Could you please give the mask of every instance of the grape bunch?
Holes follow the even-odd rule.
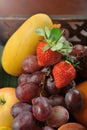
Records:
[[[82,81],[87,80],[87,46],[81,45],[82,44],[78,44],[74,45],[73,49],[70,55],[72,57],[74,57],[72,58],[79,62],[76,62],[80,64],[78,64],[79,66],[79,68],[77,72],[77,80],[81,82]]]
[[[12,106],[11,111],[11,113],[14,118],[13,124],[12,125],[12,129],[15,130],[57,130],[59,127],[68,122],[72,119],[72,112],[76,111],[81,108],[83,103],[82,96],[75,86],[76,86],[76,82],[75,80],[71,81],[68,85],[62,88],[57,88],[52,74],[52,70],[54,65],[42,67],[38,65],[37,57],[36,55],[32,55],[27,57],[23,60],[23,62],[22,66],[23,72],[18,78],[18,86],[16,90],[16,97],[21,101],[17,103]],[[80,61],[80,59],[83,63],[87,58],[84,58],[84,56],[87,57],[87,50],[81,45],[77,45],[75,46],[74,46],[73,50],[70,55],[75,61]]]

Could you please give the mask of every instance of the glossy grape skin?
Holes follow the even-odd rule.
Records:
[[[49,95],[53,95],[58,94],[60,90],[57,88],[56,89],[55,82],[50,80],[52,79],[51,78],[47,78],[45,86],[45,89],[48,94]]]
[[[53,106],[59,106],[57,105],[65,106],[65,101],[63,96],[57,95],[53,95],[49,97],[49,103]]]
[[[80,66],[81,70],[80,68],[79,73],[80,77],[84,80],[87,80],[87,47],[84,52],[82,57],[80,59],[79,57],[80,64]]]
[[[64,96],[65,96],[65,94],[70,90],[68,89],[75,88],[76,87],[76,83],[73,79],[68,85],[62,88],[61,87],[60,94]]]
[[[71,89],[66,93],[65,98],[65,103],[67,107],[71,112],[78,111],[78,108],[79,110],[82,106],[83,102],[82,96],[78,90],[73,88]]]
[[[20,84],[26,82],[27,82],[27,80],[31,78],[31,74],[27,74],[23,73],[18,77],[18,84]]]
[[[14,118],[18,116],[18,115],[24,111],[28,111],[32,112],[32,105],[26,103],[18,102],[12,106],[11,110],[11,114]]]
[[[41,84],[39,83],[44,82],[45,76],[44,78],[44,73],[39,71],[37,71],[31,74],[21,74],[18,78],[18,84],[24,83],[26,82],[29,83],[27,82],[32,82],[36,84]]]
[[[22,68],[24,72],[28,73],[32,73],[41,69],[41,66],[38,65],[37,58],[35,55],[31,55],[27,57],[23,60],[22,64]]]
[[[74,56],[79,62],[79,68],[81,69],[78,69],[77,78],[78,79],[76,79],[78,83],[84,81],[82,80],[87,80],[87,48],[84,48],[86,47],[80,44],[76,44],[78,45],[74,45],[73,51],[71,52],[70,56]]]
[[[38,97],[32,100],[32,102],[33,106],[32,107],[33,114],[36,119],[40,121],[45,121],[48,117],[51,112],[51,105],[49,104],[49,100],[45,97]]]
[[[67,122],[68,122],[69,118],[69,113],[65,107],[61,106],[54,106],[52,109],[51,113],[48,119],[47,118],[47,122],[48,126],[55,128],[59,127]]]
[[[16,95],[18,99],[22,102],[28,102],[32,100],[33,98],[37,96],[38,89],[39,89],[38,85],[37,85],[34,83],[31,82],[27,83],[28,82],[21,84],[16,88]]]
[[[75,44],[77,45],[74,45],[73,49],[70,55],[75,56],[77,58],[82,57],[83,54],[85,49],[83,45],[79,44]]]
[[[55,130],[49,126],[46,126],[41,129],[43,130]]]
[[[14,120],[12,126],[12,130],[34,130],[35,124],[35,120],[32,113],[28,111],[24,111],[18,115]]]
[[[41,71],[37,71],[33,73],[32,74],[30,78],[27,78],[27,82],[32,82],[36,84],[41,84],[39,83],[44,82],[45,76],[44,78],[44,73],[40,72]]]

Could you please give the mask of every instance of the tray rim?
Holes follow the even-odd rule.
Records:
[[[48,16],[52,18],[52,20],[60,20],[64,21],[71,20],[69,21],[78,20],[87,20],[87,15],[48,15],[47,13]],[[14,15],[10,16],[12,15],[8,16],[0,16],[0,20],[25,20],[32,16],[34,14],[30,15]]]

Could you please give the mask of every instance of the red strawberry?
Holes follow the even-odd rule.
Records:
[[[47,43],[45,42],[40,42],[37,47],[37,56],[38,64],[41,66],[45,66],[52,65],[60,61],[60,60],[62,56],[59,52],[55,51],[53,51],[50,49],[49,49],[46,51],[44,51],[44,47],[45,47]]]
[[[61,88],[66,86],[67,85],[75,78],[76,74],[76,70],[73,66],[73,65],[64,61],[61,61],[61,62],[55,65],[53,69],[53,74],[55,83],[57,88]]]
[[[40,42],[39,43],[37,47],[37,54],[38,64],[41,66],[46,66],[55,64],[60,61],[60,60],[63,54],[64,55],[65,55],[72,51],[72,48],[68,41],[64,40],[64,38],[62,36],[64,32],[65,31],[62,31],[58,28],[55,27],[50,30],[46,25],[44,30],[40,28],[37,28],[36,32],[38,33],[36,34],[40,34],[39,35],[44,37],[44,41]]]

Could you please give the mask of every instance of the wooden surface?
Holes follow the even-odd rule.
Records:
[[[39,13],[45,13],[49,15],[52,19],[54,23],[61,23],[63,28],[65,29],[66,38],[67,36],[71,42],[80,42],[83,44],[87,44],[87,7],[87,0],[0,0],[0,43],[5,44],[6,42],[13,33],[18,29],[27,18],[34,14]]]
[[[26,15],[30,15],[41,12],[46,13],[50,15],[86,15],[87,17],[87,0],[0,0],[0,16],[11,16],[15,15],[17,16],[22,15],[22,16]]]

